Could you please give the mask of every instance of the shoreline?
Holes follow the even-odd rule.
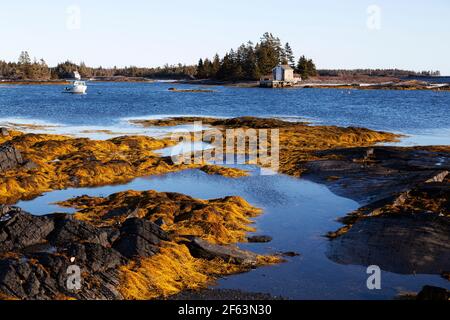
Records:
[[[416,80],[405,80],[403,81],[399,80],[397,81],[368,83],[366,82],[324,82],[320,81],[310,82],[305,81],[283,89],[338,89],[361,90],[401,90],[410,91],[414,90],[433,91],[450,91],[450,84],[434,84]],[[255,88],[268,89],[266,88],[261,88],[258,81],[227,81],[205,80],[182,80],[174,83],[179,84],[200,85],[207,86],[225,86],[241,88]]]
[[[436,84],[418,80],[400,80],[385,82],[346,82],[338,81],[334,82],[320,81],[310,81],[312,82],[305,81],[283,89],[319,89],[364,90],[379,90],[418,91],[441,91],[445,92],[450,91],[450,84]],[[172,84],[210,86],[220,86],[242,88],[255,88],[268,89],[266,88],[261,88],[258,81],[221,81],[215,80],[202,79],[198,80],[175,80],[168,82]],[[23,85],[65,85],[69,82],[66,80],[10,80],[0,81],[0,86]],[[159,83],[167,79],[135,78],[121,78],[119,79],[94,79],[85,81],[104,83]],[[171,88],[175,92],[213,92],[213,91],[198,89],[187,90]]]
[[[165,291],[168,283],[157,284],[162,292],[149,292],[137,295],[134,279],[159,269],[162,264],[170,262],[175,269],[180,260],[193,265],[186,278],[196,277],[195,288],[202,288],[215,277],[211,267],[223,275],[249,270],[247,265],[240,262],[250,259],[253,265],[280,262],[280,257],[259,257],[247,251],[237,251],[227,246],[243,241],[250,225],[248,219],[262,213],[241,198],[219,199],[206,201],[190,198],[181,198],[185,209],[195,205],[219,207],[227,216],[231,212],[238,215],[240,222],[217,233],[208,234],[197,229],[206,222],[193,220],[177,226],[177,220],[166,215],[166,209],[153,209],[156,203],[156,208],[171,208],[181,201],[176,198],[184,196],[161,193],[151,194],[144,192],[121,192],[106,197],[78,197],[60,204],[78,209],[76,214],[63,216],[49,215],[44,225],[53,231],[39,235],[35,242],[47,241],[61,250],[70,244],[80,240],[62,238],[61,232],[73,224],[82,224],[82,228],[94,228],[86,240],[117,224],[122,225],[132,218],[135,223],[145,223],[149,218],[148,233],[160,233],[153,224],[162,223],[163,231],[171,233],[170,240],[167,235],[158,236],[160,240],[152,245],[151,253],[146,253],[129,238],[129,227],[118,230],[128,243],[127,250],[135,250],[140,257],[138,266],[130,254],[125,265],[119,256],[113,264],[114,268],[98,271],[111,273],[120,265],[121,274],[126,280],[116,275],[112,278],[119,284],[120,294],[110,292],[118,298],[122,297],[134,299],[162,297],[191,287],[182,281],[180,289]],[[150,168],[157,175],[170,172],[189,169],[189,167],[170,169],[171,163],[151,153],[144,153],[142,148],[153,150],[171,145],[164,138],[157,140],[151,138],[127,136],[103,141],[97,141],[44,134],[28,134],[12,131],[3,136],[1,143],[9,142],[24,155],[15,154],[18,164],[12,163],[7,170],[10,187],[14,176],[29,183],[31,193],[20,198],[25,199],[43,192],[68,187],[59,184],[53,185],[52,179],[72,181],[75,187],[85,187],[115,183],[126,183],[125,179],[113,180],[117,172],[126,173],[131,179],[142,175],[141,171],[133,171],[133,163],[142,165],[145,158],[148,162],[145,166],[147,175]],[[399,137],[389,133],[359,128],[342,128],[334,126],[310,126],[301,122],[286,122],[281,120],[249,117],[221,119],[200,117],[202,121],[219,130],[234,128],[279,128],[281,132],[282,162],[281,173],[296,177],[314,174],[314,164],[332,163],[343,156],[334,154],[332,150],[361,150],[362,155],[373,154],[378,157],[381,150],[399,150],[402,157],[409,152],[430,152],[430,159],[449,159],[449,147],[419,148],[372,147],[380,141],[393,141]],[[368,166],[381,160],[357,156],[347,164],[344,156],[341,172],[329,172],[331,165],[318,171],[325,179],[325,184],[343,180],[335,176],[353,173],[351,165]],[[136,124],[151,127],[177,126],[196,121],[196,117],[171,117],[162,119],[140,120]],[[72,172],[66,179],[49,177],[49,184],[36,189],[43,180],[32,180],[42,168],[46,169],[40,173],[41,177],[48,175],[47,171]],[[1,215],[13,215],[17,221],[36,219],[17,209],[3,205]],[[237,259],[233,265],[224,264],[223,260],[217,264],[204,264],[197,260],[206,255],[214,259],[221,257]],[[95,251],[109,245],[122,250],[116,239],[107,243],[101,242]],[[118,151],[127,154],[123,160],[110,158],[109,153]],[[426,161],[431,170],[445,170],[447,165],[433,165]],[[345,237],[355,222],[344,232],[340,232],[336,238]],[[19,262],[6,257],[14,270]],[[95,146],[95,151],[88,156],[83,152]],[[53,225],[58,225],[64,220],[64,228],[51,229]],[[27,257],[27,253],[11,249],[13,253]],[[415,185],[422,181],[405,180],[405,183]],[[141,285],[154,285],[147,277]],[[78,298],[95,298],[82,292]],[[89,264],[98,257],[94,256],[83,262]],[[90,170],[87,174],[77,171],[83,168]],[[211,174],[223,173],[214,169]],[[55,166],[56,170],[49,170],[48,166]],[[156,247],[163,254],[155,254]],[[5,226],[0,223],[0,233]],[[437,183],[446,182],[442,177]],[[24,249],[30,245],[24,242]],[[46,150],[45,155],[38,150]],[[198,242],[193,236],[203,240]],[[16,235],[19,242],[22,236]],[[80,247],[76,250],[88,250]],[[84,163],[77,162],[84,158]],[[154,237],[147,234],[143,237]],[[35,258],[36,252],[30,255]],[[131,168],[125,163],[130,162]],[[363,221],[372,221],[368,218]]]

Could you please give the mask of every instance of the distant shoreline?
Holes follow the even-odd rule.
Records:
[[[417,80],[407,80],[393,79],[389,78],[389,81],[372,82],[352,81],[353,82],[316,80],[300,82],[289,89],[300,88],[309,89],[313,88],[324,89],[339,89],[372,90],[420,90],[443,91],[450,91],[450,84],[442,83],[441,84],[433,83]],[[200,85],[209,86],[226,86],[244,88],[259,88],[259,81],[221,81],[205,79],[203,80],[182,80],[174,82],[180,84]]]
[[[68,83],[70,79],[64,80],[66,79],[50,80],[12,80],[4,79],[0,81],[0,85],[64,85]],[[138,78],[126,78],[122,77],[118,78],[105,78],[101,77],[103,78],[87,79],[87,81],[94,82],[149,82],[153,82],[157,81],[156,79]]]
[[[450,83],[433,83],[421,80],[413,79],[412,80],[391,78],[379,79],[375,82],[355,81],[331,80],[327,78],[325,79],[313,79],[310,81],[303,81],[290,88],[298,88],[309,89],[313,88],[320,89],[337,89],[360,90],[401,90],[412,91],[416,90],[437,91],[450,91]],[[223,81],[207,79],[200,79],[198,80],[173,80],[173,84],[183,84],[207,86],[225,86],[243,88],[259,88],[259,81]],[[66,85],[69,80],[1,80],[0,85]],[[96,82],[141,83],[151,83],[168,79],[131,78],[125,77],[114,77],[112,78],[102,77],[89,80],[87,81]],[[390,80],[388,81],[380,81],[382,80]]]

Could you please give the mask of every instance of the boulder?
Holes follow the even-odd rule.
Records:
[[[431,286],[425,286],[419,293],[417,296],[417,300],[426,301],[448,301],[450,298],[450,291],[446,290],[447,289]]]
[[[109,241],[110,235],[108,230],[104,230],[82,221],[77,220],[68,215],[63,215],[60,217],[55,216],[55,228],[48,238],[51,243],[55,246],[64,246],[71,243],[77,243],[81,242],[96,243],[105,246],[110,245]]]
[[[263,235],[254,235],[256,236],[251,236],[247,237],[247,241],[251,243],[268,243],[272,241],[273,239],[272,237]]]
[[[24,161],[19,150],[18,150],[13,146],[9,144],[5,144],[0,146],[0,172],[1,172],[13,169],[18,167],[24,163]]]
[[[96,243],[85,243],[83,244],[77,243],[71,245],[67,248],[66,253],[69,257],[74,258],[74,263],[84,265],[88,265],[90,270],[93,272],[106,271],[109,269],[114,269],[126,262],[126,259],[117,251],[111,248],[102,246]]]
[[[400,274],[441,274],[443,270],[450,270],[450,222],[449,218],[424,213],[411,215],[389,215],[362,219],[358,221],[345,233],[330,242],[326,254],[329,259],[340,264],[349,265],[360,265],[364,266],[377,265],[384,270]]]
[[[48,217],[34,216],[16,207],[0,206],[0,252],[18,251],[27,247],[46,242],[46,238],[54,229],[54,221]]]
[[[133,218],[126,220],[120,229],[120,238],[113,244],[113,248],[120,252],[124,256],[128,258],[139,257],[149,257],[159,252],[158,246],[162,240],[169,240],[167,233],[162,230],[158,225],[149,221],[137,218]]]
[[[44,269],[25,259],[5,259],[0,261],[0,292],[8,296],[15,297],[21,299],[50,299],[50,296],[57,293],[57,283]]]
[[[257,255],[251,252],[242,250],[233,245],[225,246],[213,244],[199,238],[195,238],[187,244],[187,245],[193,257],[211,260],[219,258],[228,262],[237,264],[242,265],[246,265],[253,266],[257,264]]]

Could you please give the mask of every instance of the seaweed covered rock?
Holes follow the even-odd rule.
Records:
[[[252,223],[251,218],[258,216],[262,211],[252,206],[241,197],[226,197],[222,199],[202,200],[193,198],[182,194],[151,191],[128,191],[117,193],[104,198],[83,196],[58,203],[63,206],[73,207],[78,210],[75,216],[80,220],[86,221],[98,226],[109,226],[123,223],[130,218],[130,212],[136,218],[142,218],[154,223],[161,219],[164,221],[163,230],[173,237],[196,236],[213,243],[224,244],[246,241],[246,232],[256,231],[248,225]],[[122,230],[126,230],[131,222],[127,221]],[[127,241],[138,241],[138,237],[132,240],[129,235]],[[130,220],[135,222],[140,220]]]
[[[202,168],[208,173],[207,164],[174,164],[170,157],[161,157],[155,151],[172,146],[178,142],[167,138],[156,139],[144,136],[123,136],[104,141],[100,141],[83,138],[73,138],[60,135],[38,134],[26,134],[19,132],[13,132],[9,137],[0,137],[0,172],[4,172],[0,176],[0,203],[14,204],[19,200],[33,198],[47,191],[75,187],[90,187],[110,184],[125,183],[136,177],[163,174],[193,168]],[[234,176],[239,176],[246,175],[242,170],[240,175],[237,170],[212,170],[211,174],[220,174]]]
[[[0,206],[0,292],[5,296],[23,299],[62,299],[70,297],[81,299],[119,299],[124,298],[119,290],[121,275],[119,271],[120,266],[127,264],[130,260],[112,247],[118,236],[113,237],[111,228],[96,227],[83,221],[79,221],[67,215],[57,214],[42,216],[34,216],[16,207]],[[71,266],[80,269],[80,287],[73,289],[67,284]],[[161,232],[155,232],[155,237],[160,236],[164,239],[155,238],[153,242],[157,243],[168,238]],[[128,229],[140,231],[139,227],[133,229],[132,223],[128,223]],[[130,250],[140,251],[133,247],[134,243],[130,243]]]
[[[52,214],[44,216],[34,216],[16,207],[0,206],[0,297],[24,299],[147,299],[165,297],[179,292],[184,289],[203,288],[219,276],[245,271],[254,266],[281,262],[278,258],[261,256],[239,249],[231,244],[244,238],[251,217],[261,212],[240,198],[230,197],[206,201],[192,198],[181,194],[168,193],[127,191],[102,198],[79,197],[67,202],[81,209],[75,215],[61,214]],[[153,222],[162,219],[166,222],[160,226]],[[79,278],[73,287],[73,275]]]

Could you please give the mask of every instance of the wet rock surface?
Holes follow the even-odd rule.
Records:
[[[431,286],[425,286],[418,294],[416,298],[417,300],[426,301],[446,301],[450,300],[450,291],[445,289],[446,288],[442,288]]]
[[[435,217],[425,213],[414,215],[397,215],[363,219],[354,224],[348,232],[331,241],[327,254],[330,259],[341,264],[354,264],[366,266],[377,265],[384,270],[401,274],[439,274],[450,268],[450,222],[448,218],[442,217]]]
[[[140,257],[149,257],[159,252],[158,246],[162,240],[169,240],[167,233],[154,223],[137,218],[127,219],[120,229],[120,237],[114,244],[114,248],[127,258]]]
[[[332,239],[326,255],[333,261],[344,264],[377,265],[384,270],[404,274],[422,273],[427,274],[441,274],[450,267],[450,147],[421,147],[407,148],[385,147],[374,147],[370,148],[357,148],[325,151],[317,154],[324,159],[304,164],[307,170],[304,177],[327,184],[334,193],[354,199],[364,206],[340,220],[346,225],[336,232],[330,232],[328,236]]]
[[[268,243],[272,241],[273,239],[272,237],[264,235],[257,235],[253,236],[247,237],[247,241],[250,243]]]
[[[195,257],[210,260],[217,258],[220,258],[226,261],[242,265],[251,266],[256,266],[258,261],[258,256],[250,252],[241,250],[234,246],[225,246],[212,244],[199,238],[195,238],[188,242],[187,245],[191,253]]]
[[[151,224],[150,228],[132,219],[124,224],[118,232],[122,235],[116,240],[111,236],[111,229],[92,226],[85,222],[76,220],[67,215],[55,214],[42,217],[32,215],[16,207],[1,206],[0,227],[0,292],[6,296],[22,299],[64,299],[69,297],[79,299],[119,299],[123,298],[119,291],[120,279],[119,267],[129,262],[128,257],[120,252],[120,244],[121,238],[134,232],[144,239],[151,239],[156,245],[159,241],[168,239],[158,226]],[[83,276],[80,289],[73,290],[68,286],[69,266],[78,266]],[[143,252],[139,244],[129,242],[128,250],[148,256],[154,252]]]
[[[307,179],[327,184],[332,191],[338,194],[355,200],[363,204],[372,203],[411,189],[419,184],[430,182],[442,182],[450,170],[450,147],[435,148],[431,147],[427,148],[368,147],[370,148],[351,148],[322,151],[316,154],[321,160],[307,162],[304,165],[306,172],[302,175]]]
[[[58,213],[42,216],[35,216],[16,207],[0,205],[0,296],[21,299],[150,299],[164,297],[188,288],[204,288],[218,276],[247,271],[260,265],[282,262],[277,257],[261,256],[238,248],[231,244],[244,237],[252,217],[258,215],[260,210],[251,206],[241,198],[231,197],[207,201],[192,198],[181,194],[131,191],[111,195],[107,198],[92,198],[85,196],[67,202],[83,208],[74,215]],[[74,268],[79,268],[80,287],[72,285]],[[155,223],[163,219],[166,223],[162,224],[165,230]],[[228,221],[227,227],[223,226],[218,218]],[[211,233],[198,232],[204,228]],[[196,237],[198,233],[202,233],[204,238]]]

